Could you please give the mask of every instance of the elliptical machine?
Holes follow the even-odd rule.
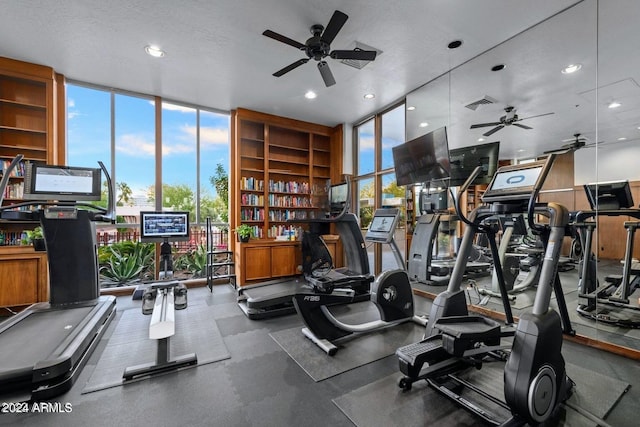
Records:
[[[400,269],[385,271],[378,276],[372,286],[370,299],[379,311],[380,319],[357,325],[341,322],[328,310],[329,306],[353,303],[355,294],[354,289],[334,288],[335,282],[329,280],[327,287],[321,278],[306,277],[313,288],[313,292],[295,293],[293,300],[294,306],[307,327],[302,329],[303,334],[331,356],[335,355],[338,350],[337,344],[340,339],[358,333],[367,333],[410,321],[414,321],[422,325],[426,324],[425,320],[414,315],[413,293],[407,273],[403,268],[404,263],[400,252],[394,239],[394,234],[399,218],[399,210],[395,208],[377,209],[365,237],[366,241],[389,244]]]
[[[522,425],[527,422],[534,424],[549,420],[559,404],[568,398],[572,384],[565,371],[565,364],[561,352],[563,332],[573,335],[557,271],[557,264],[568,218],[568,210],[557,203],[536,203],[537,196],[556,156],[552,154],[545,160],[527,164],[500,167],[483,196],[484,205],[477,208],[467,218],[462,214],[458,200],[456,204],[457,215],[467,224],[449,287],[434,300],[427,327],[425,340],[397,349],[400,369],[405,375],[398,386],[407,391],[413,382],[424,379],[432,386],[487,421],[496,424]],[[498,214],[511,214],[526,211],[530,229],[540,235],[545,247],[545,254],[532,310],[522,315],[515,331],[495,241],[495,231],[484,226],[483,220]],[[488,233],[507,321],[506,328],[492,320],[468,314],[464,292],[461,288],[465,264],[475,236],[479,231]],[[452,374],[470,366],[480,367],[485,356],[505,347],[500,346],[501,337],[514,336],[513,344],[504,369],[504,401],[500,405],[511,413],[511,418],[502,421],[492,413],[460,397],[456,391],[447,387],[443,379],[451,378]],[[549,307],[551,291],[555,291],[560,314]],[[543,215],[549,218],[548,225],[535,224],[535,215]],[[480,171],[478,167],[462,188],[461,194]],[[492,396],[493,403],[500,400]]]

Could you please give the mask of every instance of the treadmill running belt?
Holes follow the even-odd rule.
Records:
[[[68,335],[75,330],[76,326],[83,321],[94,306],[88,306],[69,309],[51,310],[39,312],[34,312],[1,334],[0,358],[2,365],[0,372],[0,380],[6,372],[24,369],[32,370],[34,365],[39,361],[47,358],[64,339]]]

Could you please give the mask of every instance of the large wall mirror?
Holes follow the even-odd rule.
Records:
[[[640,99],[640,47],[637,43],[640,33],[634,17],[640,16],[640,2],[631,0],[611,2],[584,0],[475,58],[409,94],[406,101],[406,139],[410,140],[443,126],[447,126],[449,149],[500,141],[500,160],[514,163],[543,156],[547,152],[570,146],[578,150],[560,155],[540,199],[565,204],[570,211],[591,210],[583,184],[628,180],[636,211],[640,202]],[[620,312],[621,322],[611,324],[609,314],[617,308],[608,304],[605,297],[593,299],[592,316],[578,315],[577,308],[587,300],[579,297],[580,264],[576,262],[571,270],[559,273],[573,325],[578,334],[640,351],[640,329],[625,326],[624,320],[637,318],[640,327],[640,311],[633,308]],[[631,215],[607,216],[601,208],[597,215],[587,219],[597,222],[592,237],[593,266],[589,273],[597,284],[604,284],[608,276],[624,274],[621,261],[625,259],[627,232],[624,221],[640,221]],[[469,287],[468,298],[471,303],[490,310],[503,311],[500,298],[482,296]],[[511,305],[515,315],[532,306],[535,289],[514,294]],[[572,246],[572,237],[566,237],[562,254],[577,261],[581,247]],[[631,284],[626,295],[630,306],[640,306],[640,288],[633,294],[635,284]],[[640,245],[635,236],[636,246],[629,258],[640,258]],[[523,268],[515,279],[517,284],[528,276]],[[630,268],[630,281],[637,276],[640,283],[640,271]],[[430,286],[429,292],[440,293],[445,287]]]

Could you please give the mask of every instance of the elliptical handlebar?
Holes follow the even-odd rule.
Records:
[[[544,231],[546,227],[543,225],[535,223],[534,219],[537,200],[539,194],[543,184],[557,156],[555,153],[550,153],[541,173],[541,178],[537,181],[541,184],[534,186],[533,191],[529,199],[527,209],[527,219],[529,227],[534,234],[539,234]]]
[[[461,208],[460,203],[460,195],[466,191],[470,187],[472,183],[481,172],[482,170],[482,166],[476,166],[476,167],[471,174],[459,189],[458,198],[454,197],[451,187],[450,186],[449,190],[454,201],[455,201],[454,206],[457,216],[467,225],[472,226],[474,225],[464,214]]]

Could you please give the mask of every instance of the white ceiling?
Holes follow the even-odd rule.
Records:
[[[0,20],[0,56],[48,65],[69,79],[136,92],[221,110],[242,107],[328,125],[358,121],[402,98],[412,90],[573,4],[577,0],[541,0],[528,2],[507,0],[349,0],[304,1],[300,0],[63,0],[2,0]],[[262,31],[269,29],[304,43],[310,36],[309,27],[314,24],[326,25],[336,8],[350,16],[332,44],[332,49],[350,49],[357,40],[383,52],[375,61],[358,70],[328,58],[337,84],[326,89],[313,60],[278,79],[271,74],[305,55],[294,48],[263,36]],[[147,44],[157,44],[168,53],[160,60],[147,56],[143,50]],[[449,51],[446,44],[455,39],[464,40],[461,48]],[[309,88],[317,91],[318,97],[310,102],[302,96]],[[366,92],[375,92],[375,100],[362,99]],[[532,113],[547,112],[543,108]]]

